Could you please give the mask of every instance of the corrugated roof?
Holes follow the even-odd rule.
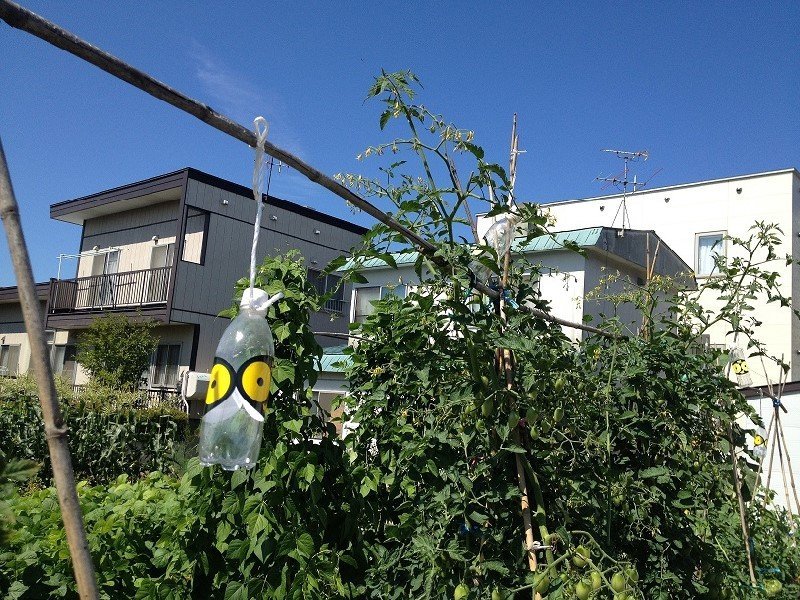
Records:
[[[572,242],[582,247],[589,247],[598,243],[603,229],[601,226],[583,229],[566,231],[534,238],[526,244],[514,244],[514,252],[532,253],[556,250],[563,248],[566,242]],[[404,251],[391,254],[398,265],[414,264],[420,255],[418,251]],[[377,258],[371,258],[364,262],[362,268],[363,270],[388,267],[385,261]],[[349,262],[337,270],[342,271],[352,268],[353,262]]]
[[[538,252],[562,249],[567,242],[574,243],[581,247],[588,247],[597,244],[600,238],[603,227],[590,228],[560,232],[548,237],[548,235],[536,237],[526,243],[514,244],[513,250],[517,252]]]
[[[397,265],[414,264],[417,260],[420,252],[407,250],[399,253],[393,253],[390,255],[394,258]],[[382,268],[388,266],[386,262],[377,258],[372,258],[365,261],[362,268],[366,269],[375,268]],[[349,261],[336,271],[344,271],[353,267],[353,261]]]
[[[345,363],[349,362],[349,356],[341,353],[332,353],[330,354],[324,354],[320,360],[320,372],[344,372],[345,368],[345,365],[339,365],[339,363]]]

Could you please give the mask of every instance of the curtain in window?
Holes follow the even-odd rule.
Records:
[[[698,241],[697,275],[711,275],[715,268],[715,256],[722,253],[722,234],[713,234],[715,235],[699,236]]]
[[[0,347],[0,374],[7,375],[18,375],[20,347],[19,345],[5,345]]]
[[[380,287],[364,287],[355,289],[355,322],[363,322],[369,314],[370,314],[375,310],[371,303],[380,299]]]
[[[174,387],[177,385],[178,375],[180,345],[159,345],[155,354],[154,363],[152,367],[151,386],[168,387]]]

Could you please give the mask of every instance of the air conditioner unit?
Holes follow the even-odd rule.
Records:
[[[205,398],[210,380],[210,375],[209,373],[189,371],[184,379],[184,383],[183,394],[186,399],[200,399]]]

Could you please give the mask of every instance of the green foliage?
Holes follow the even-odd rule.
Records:
[[[348,439],[365,503],[361,525],[371,558],[365,581],[368,598],[477,597],[529,592],[531,586],[550,598],[668,598],[763,597],[764,590],[750,590],[732,475],[731,447],[743,448],[746,434],[736,417],[753,412],[717,364],[718,353],[697,353],[696,336],[716,325],[731,327],[757,353],[757,320],[750,312],[757,296],[784,303],[769,263],[780,240],[773,226],[758,224],[751,238],[731,241],[733,259],[699,291],[673,295],[679,282],[654,278],[643,290],[635,287],[611,301],[633,303],[646,317],[642,333],[625,339],[589,338],[575,346],[553,325],[519,308],[525,304],[547,309],[525,275],[533,269],[521,256],[511,259],[504,318],[493,304],[470,294],[468,268],[491,285],[499,283],[503,262],[490,247],[460,245],[456,231],[466,200],[489,200],[489,214],[509,212],[504,200],[511,191],[502,168],[488,164],[470,136],[412,101],[414,78],[405,74],[381,74],[370,93],[388,105],[379,122],[384,130],[394,117],[409,124],[410,136],[368,148],[363,157],[392,153],[392,162],[377,181],[347,174],[341,180],[369,195],[392,202],[402,223],[437,246],[436,260],[421,257],[416,267],[423,284],[405,299],[390,298],[376,304],[376,311],[356,331],[363,339],[351,351],[351,395],[347,402],[358,428]],[[540,573],[528,574],[517,480],[521,467],[532,503],[535,538],[552,547],[539,555]],[[388,252],[405,249],[403,240],[383,226],[377,226],[350,262],[355,272],[365,260],[377,258],[393,266]],[[770,561],[784,565],[786,582],[797,576],[798,551],[786,541]],[[515,215],[531,235],[542,235],[545,221],[534,204]],[[511,385],[498,373],[497,348],[514,352]],[[463,189],[451,166],[466,155],[476,163]],[[748,494],[755,478],[748,453],[739,451],[738,466]],[[700,297],[717,292],[720,310],[712,313],[699,304]],[[423,177],[401,172],[416,159]],[[600,324],[617,336],[620,332],[613,319]],[[788,582],[781,598],[797,592]]]
[[[39,468],[35,462],[22,459],[6,459],[5,455],[0,451],[0,549],[8,543],[16,519],[8,504],[9,499],[15,494],[15,485],[25,481],[32,477]]]
[[[269,318],[276,334],[276,384],[265,417],[264,444],[257,469],[228,473],[216,468],[204,470],[194,458],[180,480],[155,472],[134,483],[122,476],[109,487],[81,485],[80,495],[103,598],[357,598],[365,563],[357,524],[362,501],[351,475],[344,444],[311,406],[309,382],[321,352],[308,325],[308,308],[321,304],[315,289],[306,279],[304,266],[291,255],[266,259],[259,270],[259,284],[272,294],[283,290],[285,298],[272,307]],[[53,491],[45,489],[11,501],[19,517],[20,533],[13,538],[9,551],[0,556],[0,590],[11,597],[32,598],[52,596],[76,597]],[[238,296],[246,283],[240,282]]]
[[[70,395],[63,397],[62,408],[69,433],[69,440],[73,467],[77,478],[100,482],[109,481],[124,473],[134,477],[153,470],[172,472],[181,466],[174,461],[176,450],[186,437],[188,424],[185,413],[175,410],[144,410],[133,408],[135,394],[94,387],[76,398]],[[47,484],[52,474],[38,396],[32,380],[22,378],[5,384],[0,392],[0,451],[12,458],[33,460],[41,463],[40,481]]]
[[[138,386],[143,372],[147,369],[152,354],[159,342],[152,332],[155,326],[155,321],[134,322],[121,315],[111,315],[94,320],[78,339],[77,360],[98,382],[107,386],[134,389]]]
[[[464,246],[466,202],[487,202],[490,214],[513,214],[531,236],[546,234],[546,219],[535,205],[507,208],[511,184],[503,168],[488,162],[470,134],[413,102],[416,78],[410,73],[381,74],[369,94],[385,102],[380,129],[403,123],[411,135],[369,148],[363,156],[401,155],[374,180],[346,174],[342,181],[393,205],[397,220],[436,246],[435,257],[421,257],[415,266],[422,284],[403,299],[389,295],[357,330],[359,344],[351,347],[349,414],[359,427],[342,441],[310,402],[320,351],[307,320],[323,303],[294,254],[264,260],[256,283],[268,292],[286,294],[267,315],[276,338],[276,361],[261,458],[253,471],[204,470],[193,460],[180,479],[156,471],[133,483],[124,475],[108,486],[81,485],[80,495],[103,598],[493,598],[530,598],[534,590],[549,600],[776,598],[797,598],[800,557],[792,535],[799,523],[751,501],[749,519],[759,570],[759,587],[750,588],[733,483],[733,453],[749,501],[755,479],[739,416],[752,411],[718,364],[719,353],[697,353],[696,334],[720,323],[740,333],[754,353],[761,352],[750,307],[759,295],[784,304],[776,278],[767,267],[780,240],[773,226],[758,224],[751,238],[730,241],[748,261],[720,263],[721,278],[710,278],[706,288],[669,297],[677,284],[657,278],[609,300],[634,303],[646,316],[641,334],[623,338],[613,318],[599,324],[614,335],[571,342],[557,326],[526,308],[548,309],[530,280],[535,268],[521,257],[511,259],[507,282],[503,280],[503,258],[487,245]],[[8,499],[18,524],[0,555],[0,592],[11,598],[76,597],[54,491],[47,489]],[[349,278],[359,280],[358,265],[375,258],[393,266],[391,252],[409,247],[398,235],[382,225],[374,227],[350,262]],[[519,482],[529,494],[534,539],[547,546],[537,553],[538,572],[529,572]],[[505,290],[502,306],[470,291],[474,277]],[[0,423],[1,448],[11,447],[6,428],[22,440],[23,432],[11,417]],[[717,290],[720,312],[707,312],[697,298]],[[86,429],[98,439],[115,426],[99,422]],[[241,280],[229,316],[235,314],[246,280]],[[27,410],[15,395],[14,407],[0,404],[0,411]],[[419,177],[402,155],[419,163]]]

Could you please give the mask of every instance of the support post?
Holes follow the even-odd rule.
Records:
[[[14,193],[2,144],[0,139],[0,216],[2,220],[16,277],[24,321],[31,348],[31,363],[36,379],[55,484],[80,597],[85,600],[94,600],[98,598],[98,593],[92,560],[89,551],[80,508],[68,444],[67,432],[59,405],[48,355],[41,309],[36,293],[30,261],[21,225],[18,206]]]

